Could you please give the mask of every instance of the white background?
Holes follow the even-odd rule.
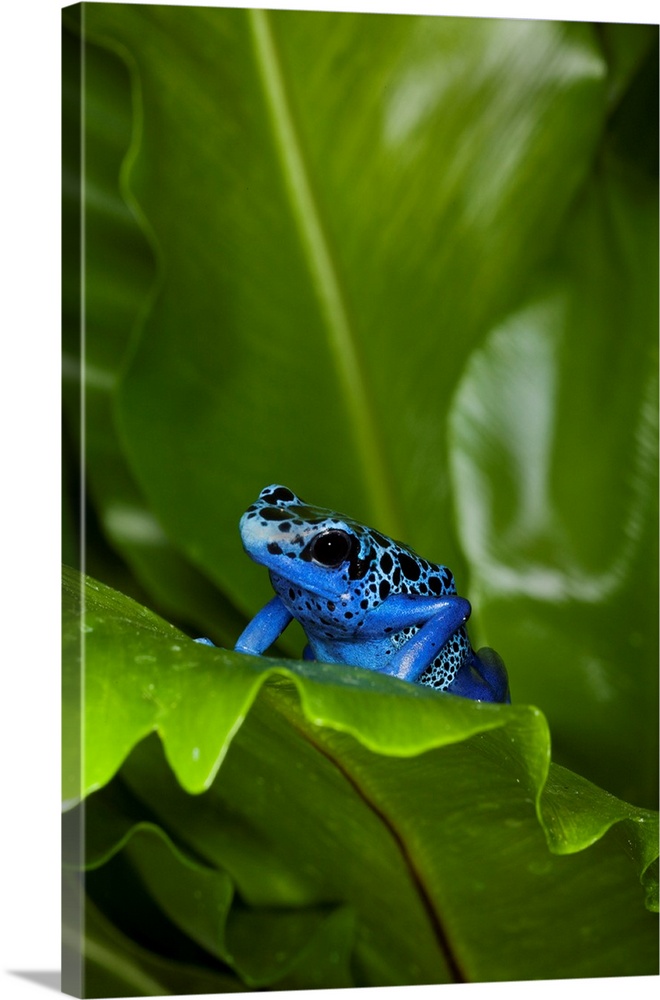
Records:
[[[9,548],[3,591],[3,648],[10,648],[2,663],[0,856],[3,862],[0,889],[0,996],[10,999],[53,996],[52,990],[14,973],[59,970],[59,379],[60,366],[59,269],[60,3],[55,0],[15,0],[2,6],[2,154],[0,158],[2,211],[1,377],[3,481],[2,545]],[[264,7],[427,13],[658,23],[657,5],[647,0],[517,0],[477,0],[422,2],[306,2],[264,0]],[[445,987],[462,998],[553,998],[560,989],[578,990],[584,1000],[631,990],[643,997],[655,995],[657,978],[588,981]],[[441,987],[419,987],[405,992],[411,997],[437,995]],[[347,990],[336,995],[349,1000]]]

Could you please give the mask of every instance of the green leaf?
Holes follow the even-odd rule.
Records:
[[[558,272],[495,329],[470,360],[455,399],[451,420],[452,466],[461,539],[472,565],[471,590],[484,640],[499,650],[510,650],[507,664],[514,678],[514,696],[545,706],[560,758],[636,801],[655,803],[657,790],[657,574],[648,553],[657,551],[657,389],[656,354],[657,306],[648,302],[645,290],[657,281],[656,187],[640,176],[633,189],[624,173],[616,169],[595,180],[576,210],[558,256]]]
[[[83,979],[70,984],[71,992],[88,997],[130,997],[148,995],[239,992],[246,989],[239,979],[227,972],[181,961],[179,956],[172,958],[141,946],[115,926],[90,899],[85,899],[85,935],[81,973]],[[80,944],[79,933],[74,921],[67,921],[67,903],[77,898],[80,891],[71,873],[65,873],[63,881],[63,899],[65,910],[63,925],[63,977],[78,965]]]
[[[253,987],[277,983],[280,988],[293,988],[296,982],[302,986],[342,987],[352,984],[347,961],[353,941],[353,920],[350,910],[330,907],[311,909],[256,910],[237,904],[229,913],[233,895],[233,883],[225,872],[196,863],[178,852],[159,828],[142,826],[134,829],[125,849],[143,884],[170,919],[197,943],[235,969],[243,982]]]
[[[169,736],[170,753],[187,787],[201,791],[219,765],[226,744],[253,697],[246,684],[258,671],[258,661],[246,659],[237,670],[227,671],[227,684],[218,689],[215,665],[199,656],[199,647],[178,630],[128,598],[93,581],[85,582],[71,569],[64,576],[65,593],[63,695],[66,716],[64,760],[64,801],[71,803],[109,781],[136,742],[155,729]],[[200,728],[214,733],[210,741],[198,746],[195,737]],[[188,693],[196,690],[197,708],[192,712]]]
[[[143,598],[145,587],[162,611],[220,639],[234,638],[245,624],[226,597],[185,559],[141,494],[123,452],[114,417],[115,395],[121,371],[130,356],[132,337],[156,288],[156,266],[153,242],[141,227],[143,215],[121,179],[138,143],[127,67],[113,54],[98,45],[85,52],[85,94],[81,103],[82,56],[86,41],[80,42],[80,9],[67,12],[72,28],[63,32],[63,261],[63,400],[70,453],[65,456],[71,466],[78,463],[83,429],[88,497],[106,537],[128,563],[142,586],[135,586],[108,556],[86,538],[86,561],[105,578]],[[82,312],[85,319],[84,351],[79,339]],[[81,171],[81,135],[84,139],[84,186]],[[80,299],[80,274],[84,273],[84,298]],[[85,426],[79,425],[84,400]]]
[[[130,49],[139,76],[144,115],[140,150],[129,180],[158,241],[168,277],[150,313],[121,389],[119,418],[134,469],[148,496],[189,551],[251,608],[256,575],[242,565],[234,528],[235,514],[266,480],[288,480],[312,497],[335,483],[327,501],[433,550],[452,541],[437,538],[437,524],[448,519],[443,422],[462,359],[483,328],[483,313],[499,311],[547,248],[593,154],[604,109],[604,63],[586,26],[521,23],[508,39],[506,22],[473,22],[463,65],[449,58],[466,29],[460,20],[317,15],[201,10],[183,20],[165,8],[149,12],[96,5],[88,11],[89,30],[102,31]],[[409,476],[417,455],[436,455],[433,478]],[[334,122],[350,96],[352,112],[339,151]],[[460,350],[445,351],[441,331],[460,329]],[[440,155],[448,158],[445,184],[434,184]],[[581,121],[556,143],[555,128],[572,119]],[[342,52],[363,51],[365,62],[341,63]],[[301,459],[312,449],[325,457],[321,467]],[[505,151],[501,174],[492,174],[493,155]],[[215,442],[222,442],[222,464],[209,461]],[[543,162],[542,182],[530,190],[529,179]],[[445,113],[459,91],[463,96],[460,112]],[[524,45],[528,58],[514,64],[510,55]],[[174,463],[180,473],[163,488],[163,478]],[[324,401],[310,426],[309,403]],[[468,273],[479,298],[463,292]],[[487,248],[481,234],[487,218],[492,224]],[[404,532],[404,506],[415,522]],[[402,331],[417,330],[402,350]],[[484,93],[502,94],[498,101],[483,103]],[[465,164],[474,149],[479,152],[469,171]],[[200,254],[201,245],[217,247],[213,254]],[[159,408],[144,405],[157,392]],[[392,406],[392,380],[396,375],[396,405]],[[276,440],[262,431],[276,424]],[[199,155],[190,155],[194,143],[203,142]],[[457,200],[458,179],[468,190]],[[320,59],[316,41],[327,39]],[[540,116],[548,131],[534,130]],[[465,114],[474,125],[465,135]],[[411,202],[411,178],[418,196]]]
[[[80,665],[84,657],[85,713],[82,728],[85,738],[82,756],[84,771],[65,788],[65,800],[87,795],[110,780],[135,744],[155,729],[163,739],[169,761],[182,784],[189,792],[200,792],[210,784],[232,738],[262,686],[269,678],[286,677],[294,680],[310,719],[358,735],[373,750],[409,755],[512,722],[524,745],[537,744],[529,765],[537,785],[544,781],[549,755],[548,731],[541,712],[527,706],[497,706],[454,698],[439,701],[430,689],[401,682],[357,668],[254,657],[201,646],[129,598],[65,567],[64,574],[64,706],[75,706]],[[443,724],[438,723],[438,704],[444,704]],[[407,714],[400,711],[401,699],[412,706]]]
[[[651,869],[657,854],[657,814],[626,804],[569,771],[549,764],[549,736],[543,715],[532,706],[480,704],[353,668],[249,657],[194,644],[129,599],[89,580],[84,589],[85,688],[87,713],[84,790],[98,788],[122,767],[112,784],[90,797],[87,806],[88,864],[100,871],[119,850],[127,851],[142,884],[166,913],[198,943],[232,965],[246,983],[263,983],[315,964],[314,934],[325,956],[349,947],[358,985],[585,975],[627,975],[652,971],[656,930],[642,905],[638,878],[645,882],[650,906],[657,895]],[[255,921],[265,922],[271,942],[250,965],[240,943]],[[225,937],[212,921],[224,921],[231,894],[227,873],[248,912],[231,919]],[[142,848],[137,833],[152,835],[156,824],[179,846],[172,857],[152,843]],[[78,606],[68,596],[69,646],[75,649]],[[173,774],[165,767],[158,744],[142,738],[151,728],[157,731]],[[576,935],[588,943],[579,951],[569,947]],[[77,595],[72,573],[65,594]],[[194,901],[206,884],[206,903]],[[335,931],[342,946],[326,944]],[[290,970],[280,956],[292,954]]]

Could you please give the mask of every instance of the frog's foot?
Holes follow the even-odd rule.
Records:
[[[473,651],[470,660],[461,667],[452,683],[446,690],[450,693],[473,700],[497,703],[510,703],[510,697],[507,671],[502,659],[494,650],[484,646],[477,654]]]
[[[197,643],[214,647],[215,645],[210,639],[203,637],[195,638],[193,641]]]

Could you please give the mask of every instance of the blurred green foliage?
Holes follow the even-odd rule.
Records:
[[[266,483],[283,481],[312,502],[344,510],[449,565],[473,606],[472,639],[496,647],[509,667],[514,706],[498,707],[484,735],[482,707],[385,684],[387,712],[377,721],[382,680],[339,668],[325,674],[313,713],[305,699],[317,682],[293,660],[293,688],[267,664],[198,647],[99,584],[86,592],[86,633],[72,627],[65,704],[72,713],[65,761],[69,804],[91,791],[88,831],[107,831],[89,888],[88,996],[122,988],[106,971],[120,953],[126,993],[247,988],[653,973],[652,917],[644,911],[635,867],[649,885],[652,835],[641,835],[657,802],[657,122],[657,31],[647,26],[85,4],[64,13],[64,253],[65,561],[79,566],[78,525],[85,519],[85,569],[192,634],[206,634],[227,648],[270,593],[266,577],[241,551],[237,518]],[[215,902],[210,930],[202,906],[183,919],[183,896],[208,891]],[[339,739],[336,699],[346,696],[361,718]],[[534,729],[512,759],[501,740],[518,725]],[[82,855],[79,806],[69,814],[73,861]],[[169,775],[147,733],[156,728],[184,793]],[[173,873],[157,887],[148,872],[154,850]],[[407,744],[400,731],[428,711],[430,727]],[[292,629],[281,652],[300,655],[302,637]],[[81,687],[75,656],[82,633],[87,674]],[[411,915],[412,939],[396,923],[397,906]],[[312,857],[310,842],[325,829],[326,852]],[[84,752],[78,741],[76,713],[87,722]],[[278,854],[293,829],[299,836],[288,857]],[[256,967],[247,942],[264,941]],[[548,718],[555,764],[548,772]],[[71,622],[80,612],[69,584]]]

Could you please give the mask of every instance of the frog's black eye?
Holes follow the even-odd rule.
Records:
[[[324,566],[331,568],[336,568],[348,558],[351,548],[351,536],[342,530],[329,530],[315,537],[310,547],[310,554],[314,560]]]

